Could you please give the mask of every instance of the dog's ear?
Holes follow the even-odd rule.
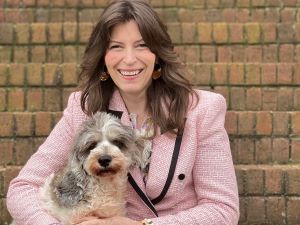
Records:
[[[79,203],[80,201],[84,200],[84,196],[87,182],[86,176],[84,172],[74,171],[68,171],[60,176],[55,182],[55,187],[54,191],[58,200],[59,205],[66,207],[72,207]]]

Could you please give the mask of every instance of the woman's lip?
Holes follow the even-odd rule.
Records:
[[[134,69],[126,70],[122,69],[118,69],[118,72],[123,76],[127,76],[125,77],[130,76],[136,76],[140,74],[143,70],[144,69],[136,69],[132,70]]]

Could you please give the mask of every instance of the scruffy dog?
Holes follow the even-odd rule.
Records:
[[[122,125],[119,119],[110,114],[104,113],[97,113],[84,123],[72,149],[70,157],[66,167],[61,170],[57,173],[50,176],[46,181],[40,192],[43,207],[63,224],[67,225],[85,216],[95,216],[102,218],[125,215],[125,204],[127,181],[127,175],[129,167],[133,165],[139,165],[143,148],[143,141],[136,136],[133,130],[129,127]]]

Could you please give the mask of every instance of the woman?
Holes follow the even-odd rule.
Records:
[[[30,159],[17,177],[11,182],[7,197],[8,208],[17,224],[60,224],[57,220],[43,211],[39,204],[38,189],[49,175],[63,166],[67,160],[69,147],[79,126],[87,117],[98,111],[106,111],[118,115],[124,124],[130,125],[144,137],[148,147],[144,151],[144,167],[130,170],[127,202],[128,217],[117,217],[106,219],[90,217],[77,222],[82,225],[127,225],[150,224],[160,225],[179,224],[219,225],[237,224],[239,215],[237,186],[227,133],[224,128],[224,121],[226,106],[224,98],[211,92],[193,90],[185,77],[185,69],[178,60],[173,45],[165,27],[151,7],[143,1],[121,0],[112,3],[105,9],[92,33],[83,59],[81,75],[82,80],[81,91],[71,94],[63,116],[47,139]]]

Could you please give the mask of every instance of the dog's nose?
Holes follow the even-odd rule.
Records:
[[[109,155],[103,155],[105,156],[101,156],[98,160],[99,164],[103,167],[108,167],[111,161],[112,161],[112,157]]]

